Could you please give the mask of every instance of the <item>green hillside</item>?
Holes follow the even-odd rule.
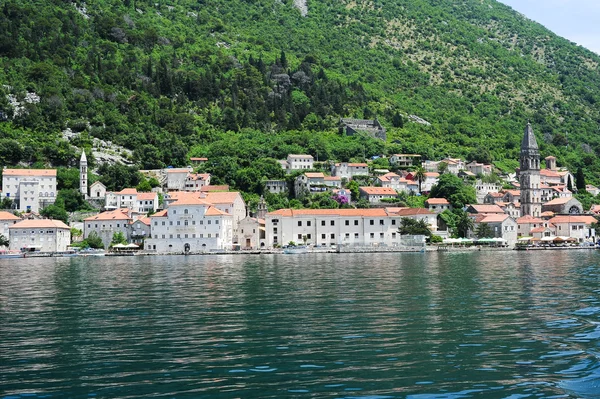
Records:
[[[78,154],[73,145],[90,148],[94,137],[132,149],[131,161],[143,168],[186,165],[188,156],[208,156],[217,181],[254,191],[260,190],[249,182],[278,174],[272,160],[293,152],[308,152],[320,159],[347,160],[394,152],[419,153],[431,159],[450,155],[495,162],[506,169],[514,166],[524,125],[529,119],[534,126],[543,156],[554,154],[561,165],[583,168],[589,180],[598,182],[600,143],[598,129],[600,118],[600,57],[557,36],[494,0],[386,0],[364,1],[308,0],[308,13],[304,17],[291,0],[153,0],[27,1],[5,0],[0,3],[0,161],[4,165],[49,163],[55,166],[75,165]],[[388,143],[364,137],[344,137],[338,133],[338,118],[343,117],[378,118],[388,129]],[[61,138],[66,127],[79,134],[68,143]],[[408,116],[416,115],[430,124],[416,123]]]

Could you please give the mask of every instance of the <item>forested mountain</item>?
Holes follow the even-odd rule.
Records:
[[[394,152],[420,153],[428,158],[459,156],[495,163],[506,170],[516,166],[523,127],[529,119],[536,132],[543,156],[556,155],[560,164],[574,168],[582,167],[591,181],[600,170],[600,105],[600,57],[558,36],[494,0],[308,0],[307,11],[298,6],[303,0],[103,0],[77,1],[43,0],[3,0],[0,4],[0,161],[2,165],[49,163],[55,166],[75,165],[78,154],[73,145],[90,148],[93,136],[133,149],[132,161],[143,168],[186,165],[188,156],[209,156],[216,180],[236,186],[268,174],[275,163],[264,158],[283,158],[289,152],[308,152],[320,159],[346,160]],[[339,117],[378,118],[388,129],[388,143],[364,137],[345,137],[338,133]],[[60,133],[68,128],[81,134],[68,145]],[[408,116],[417,116],[430,124],[416,122]]]

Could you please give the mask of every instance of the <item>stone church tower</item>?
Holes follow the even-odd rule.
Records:
[[[266,202],[265,201],[263,196],[261,194],[261,197],[257,207],[257,218],[260,219],[265,219],[266,215],[268,211]]]
[[[88,196],[88,171],[87,160],[85,150],[83,150],[81,155],[79,169],[80,167],[80,192],[87,200]]]
[[[540,217],[542,206],[541,202],[540,179],[540,157],[538,145],[530,123],[528,123],[525,129],[524,136],[521,144],[520,161],[520,176],[519,176],[521,195],[521,216],[529,215],[535,217]]]

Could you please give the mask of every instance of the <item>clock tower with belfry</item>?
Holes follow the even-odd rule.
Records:
[[[520,159],[520,171],[519,178],[521,194],[521,216],[525,216],[540,217],[542,208],[540,184],[540,155],[538,145],[530,123],[528,123],[525,129],[524,136],[521,144]]]

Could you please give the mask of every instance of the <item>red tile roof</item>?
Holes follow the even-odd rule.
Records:
[[[393,189],[389,187],[374,187],[368,186],[366,187],[360,187],[359,189],[368,195],[391,195],[396,196],[397,194],[396,190]]]
[[[4,169],[2,173],[4,177],[5,176],[33,176],[50,177],[54,176],[55,178],[57,172],[56,169]]]
[[[45,219],[32,219],[30,220],[24,220],[13,225],[9,226],[9,229],[30,228],[34,229],[37,228],[51,228],[66,229],[70,230],[70,227],[63,222],[59,220]]]
[[[430,198],[425,201],[426,204],[435,205],[449,205],[449,201],[447,199],[443,198]]]
[[[117,209],[115,210],[103,212],[94,216],[89,217],[84,219],[84,221],[89,221],[112,220],[133,220],[127,215],[128,209]]]

